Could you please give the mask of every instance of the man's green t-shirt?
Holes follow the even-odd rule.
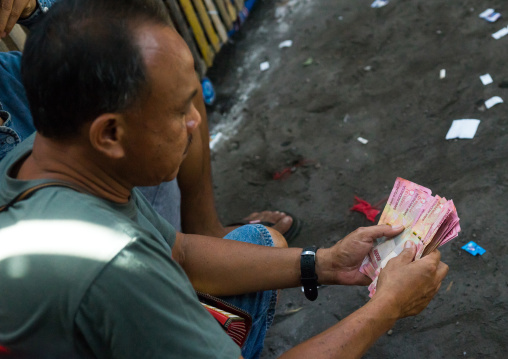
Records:
[[[224,332],[198,301],[191,284],[182,268],[171,257],[171,248],[175,240],[175,230],[155,212],[137,190],[133,190],[130,201],[126,204],[117,204],[67,188],[52,187],[39,190],[32,197],[17,203],[7,211],[0,213],[0,345],[7,348],[14,357],[61,358],[97,357],[102,358],[238,358],[241,350]],[[46,180],[20,181],[7,176],[12,165],[30,152],[33,142],[33,137],[22,143],[0,163],[0,206],[25,190]]]

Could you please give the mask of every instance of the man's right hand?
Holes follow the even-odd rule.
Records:
[[[386,299],[392,302],[397,309],[399,314],[398,318],[402,318],[418,314],[425,309],[431,300],[439,290],[442,281],[448,272],[448,266],[444,263],[440,261],[441,255],[437,249],[422,259],[413,262],[416,251],[416,248],[413,244],[410,248],[406,248],[396,257],[390,260],[380,274],[378,281],[376,293],[372,300]]]
[[[25,18],[31,15],[35,10],[37,6],[36,0],[0,0],[0,37],[3,38],[9,34],[19,18]]]
[[[298,345],[284,354],[282,358],[311,358],[315,359],[328,358],[360,358],[375,341],[392,327],[398,319],[419,313],[427,306],[439,289],[442,281],[448,271],[448,266],[440,261],[440,252],[436,251],[421,259],[413,262],[417,249],[413,246],[404,250],[396,257],[390,260],[380,274],[375,295],[367,304],[322,333]]]

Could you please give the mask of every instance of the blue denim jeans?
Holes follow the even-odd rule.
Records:
[[[21,78],[20,68],[21,60],[21,52],[0,53],[0,116],[3,120],[0,124],[0,160],[19,143],[31,135],[35,130],[29,108]]]
[[[221,298],[236,306],[241,308],[251,314],[253,322],[251,330],[247,339],[242,349],[242,356],[246,359],[252,359],[259,358],[263,349],[266,333],[273,321],[275,312],[275,306],[277,302],[277,290],[270,290],[261,292],[252,293],[240,296],[225,297]],[[245,225],[236,229],[223,238],[244,242],[274,247],[273,239],[267,229],[263,226],[258,224],[252,225]]]

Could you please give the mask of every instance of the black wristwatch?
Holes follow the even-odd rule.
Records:
[[[315,268],[317,246],[312,246],[304,248],[301,254],[301,281],[303,290],[306,298],[312,301],[316,300],[318,293],[317,289],[318,285],[318,279]]]

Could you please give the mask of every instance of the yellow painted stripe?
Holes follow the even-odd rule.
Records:
[[[223,1],[224,1],[226,8],[227,8],[231,18],[233,22],[236,21],[237,17],[237,13],[235,8],[231,2],[230,0],[222,0]]]
[[[219,10],[222,20],[228,31],[232,29],[232,21],[227,10],[223,0],[215,0],[215,4]]]
[[[211,44],[216,53],[220,50],[220,41],[214,29],[202,0],[193,0],[194,5],[198,13],[206,33]]]
[[[235,0],[235,4],[238,11],[239,12],[243,10],[244,5],[244,1],[242,0]]]
[[[214,54],[207,41],[205,35],[194,10],[192,5],[189,0],[179,0],[180,3],[188,21],[193,31],[195,38],[204,60],[206,65],[209,67],[212,66]]]
[[[228,39],[227,33],[223,23],[222,23],[220,18],[216,7],[212,0],[204,0],[206,6],[208,11],[208,13],[222,42],[222,43],[226,43]]]

